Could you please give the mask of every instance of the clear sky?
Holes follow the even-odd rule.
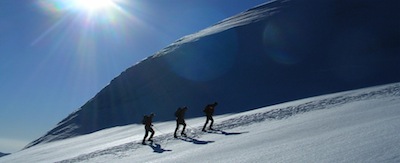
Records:
[[[123,71],[143,59],[153,54],[181,37],[198,31],[212,25],[221,20],[263,3],[269,0],[117,0],[113,1],[109,0],[0,0],[0,152],[16,152],[28,143],[43,135],[69,114],[76,110],[103,88]]]

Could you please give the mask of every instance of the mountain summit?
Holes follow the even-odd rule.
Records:
[[[204,105],[216,101],[220,104],[216,109],[216,114],[232,113],[307,97],[400,81],[400,14],[396,0],[354,0],[350,1],[332,0],[277,0],[266,3],[224,20],[206,29],[180,39],[148,58],[124,71],[94,97],[73,113],[58,123],[56,127],[40,138],[27,145],[26,148],[42,143],[63,139],[94,132],[102,129],[134,123],[139,123],[143,114],[154,112],[156,121],[170,120],[174,118],[173,113],[180,106],[188,106],[187,118],[201,116]]]

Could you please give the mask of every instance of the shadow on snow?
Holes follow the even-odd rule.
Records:
[[[202,145],[215,142],[216,141],[205,141],[196,139],[192,137],[179,137],[178,139],[188,142],[190,142],[194,144],[201,145]]]
[[[246,133],[250,133],[248,131],[244,132],[226,132],[222,130],[216,129],[212,130],[207,131],[207,133],[217,134],[221,134],[226,136],[233,135],[238,135]]]
[[[167,150],[162,148],[160,144],[156,143],[152,143],[154,142],[150,143],[149,145],[153,150],[154,153],[160,153],[172,151],[173,150]]]

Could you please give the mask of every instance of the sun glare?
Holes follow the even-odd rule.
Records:
[[[113,0],[74,0],[73,2],[75,7],[76,7],[83,10],[91,12],[94,12],[99,10],[106,9],[113,7],[115,4]]]
[[[49,16],[54,23],[34,40],[30,45],[34,45],[45,40],[50,40],[51,43],[55,42],[54,47],[56,49],[63,49],[61,42],[71,43],[72,47],[76,47],[76,54],[82,54],[82,56],[88,56],[93,55],[99,52],[99,49],[103,49],[103,45],[110,45],[125,39],[126,33],[130,33],[131,31],[129,27],[132,25],[141,25],[139,19],[132,13],[137,10],[127,10],[130,6],[135,6],[135,9],[141,6],[140,5],[131,1],[125,0],[37,0],[37,4],[45,11],[49,12]],[[50,36],[57,36],[55,37],[48,37]]]
[[[103,11],[107,11],[118,12],[115,10],[120,10],[120,8],[119,3],[120,3],[125,0],[38,0],[38,4],[45,9],[50,11],[53,12],[59,13],[72,12],[76,12],[80,13],[84,12],[92,14],[95,13],[102,13]]]

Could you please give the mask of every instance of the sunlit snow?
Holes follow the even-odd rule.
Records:
[[[140,145],[144,130],[142,125],[130,125],[112,128],[86,135],[64,140],[38,145],[2,158],[0,158],[0,162],[139,162],[400,162],[400,138],[398,134],[400,127],[400,83],[387,85],[309,98],[258,109],[241,113],[222,115],[215,118],[215,127],[217,131],[204,132],[200,131],[205,119],[201,117],[187,120],[189,137],[177,139],[172,137],[176,122],[170,121],[153,124],[156,131],[155,142],[148,145]]]

